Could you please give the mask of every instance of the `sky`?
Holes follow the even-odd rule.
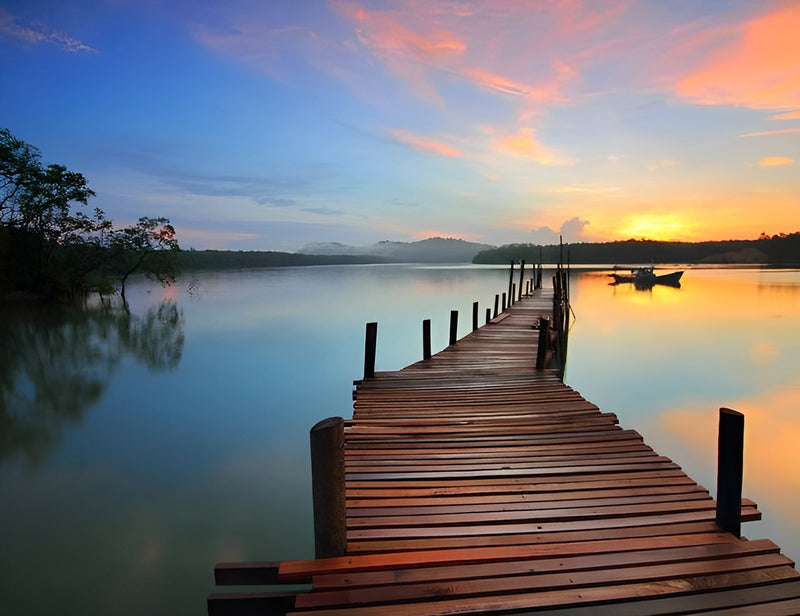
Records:
[[[43,162],[62,164],[83,174],[96,195],[90,202],[121,226],[144,216],[168,216],[183,248],[294,251],[317,241],[364,245],[383,240],[414,241],[438,235],[497,245],[519,242],[609,241],[639,238],[686,241],[744,239],[800,229],[800,0],[227,0],[0,0],[0,126],[40,149]]]

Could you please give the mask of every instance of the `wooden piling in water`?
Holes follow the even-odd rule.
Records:
[[[475,331],[479,328],[478,316],[479,314],[479,303],[477,302],[473,302],[472,323],[472,330]]]
[[[365,344],[364,375],[365,379],[374,377],[375,373],[376,348],[377,334],[377,322],[366,323]]]
[[[716,522],[724,530],[731,533],[737,537],[741,537],[741,512],[743,468],[744,415],[734,410],[726,408],[719,408],[719,415],[717,487]]]
[[[317,423],[310,431],[312,486],[316,558],[327,558],[345,555],[346,550],[346,516],[344,442],[344,420],[340,417],[331,417]]]
[[[451,310],[450,315],[449,340],[449,345],[456,344],[457,338],[458,310]]]
[[[523,284],[524,276],[525,262],[523,259],[520,263],[519,282],[519,295],[518,299],[521,300],[523,296]]]
[[[423,359],[429,359],[431,356],[431,323],[430,319],[424,319],[423,322]]]
[[[546,368],[546,357],[549,338],[550,319],[542,316],[539,320],[539,331],[537,351],[536,362],[536,369],[539,370]]]
[[[507,295],[508,299],[508,306],[511,306],[512,302],[513,295],[513,291],[512,286],[513,288],[514,266],[515,263],[512,259],[510,262],[510,267],[508,289]]]
[[[496,317],[498,316],[498,308],[500,295],[496,293],[494,300],[494,305],[493,316]]]

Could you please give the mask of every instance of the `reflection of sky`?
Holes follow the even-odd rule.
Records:
[[[584,275],[573,288],[573,306],[578,315],[570,339],[567,382],[603,409],[618,412],[621,425],[639,430],[654,449],[673,458],[695,479],[714,493],[716,478],[717,409],[723,405],[746,413],[744,496],[757,500],[765,522],[745,525],[743,532],[750,537],[768,536],[780,544],[790,557],[800,555],[800,532],[794,522],[800,515],[800,464],[793,454],[800,445],[800,380],[800,272],[782,270],[688,270],[679,290],[658,286],[647,292],[635,291],[631,285],[608,286],[602,274]]]

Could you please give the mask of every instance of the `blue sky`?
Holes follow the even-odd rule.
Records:
[[[742,238],[799,230],[800,192],[800,3],[793,1],[540,0],[254,1],[0,1],[0,125],[41,150],[43,159],[83,173],[98,196],[91,201],[121,225],[145,215],[170,217],[183,247],[294,250],[310,242],[331,241],[364,244],[385,239],[410,241],[436,235],[493,243],[553,241],[562,232],[568,241],[600,241],[638,237],[688,240]]]

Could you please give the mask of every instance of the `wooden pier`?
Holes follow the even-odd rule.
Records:
[[[208,599],[209,614],[294,614],[308,616],[496,614],[532,614],[543,616],[694,614],[800,614],[800,574],[771,540],[741,540],[735,528],[720,526],[717,504],[706,489],[696,484],[677,464],[653,451],[636,432],[619,427],[616,415],[602,411],[560,380],[556,369],[536,369],[540,317],[553,317],[552,291],[539,291],[518,301],[488,323],[434,356],[394,372],[379,372],[355,384],[353,418],[324,424],[330,450],[343,449],[343,465],[329,464],[328,494],[329,506],[318,513],[318,552],[343,555],[300,561],[219,564],[215,569],[217,584],[306,584],[303,590],[214,594]],[[733,487],[729,501],[740,505],[741,521],[760,519],[754,502],[738,498]],[[331,497],[339,473],[346,499]]]

